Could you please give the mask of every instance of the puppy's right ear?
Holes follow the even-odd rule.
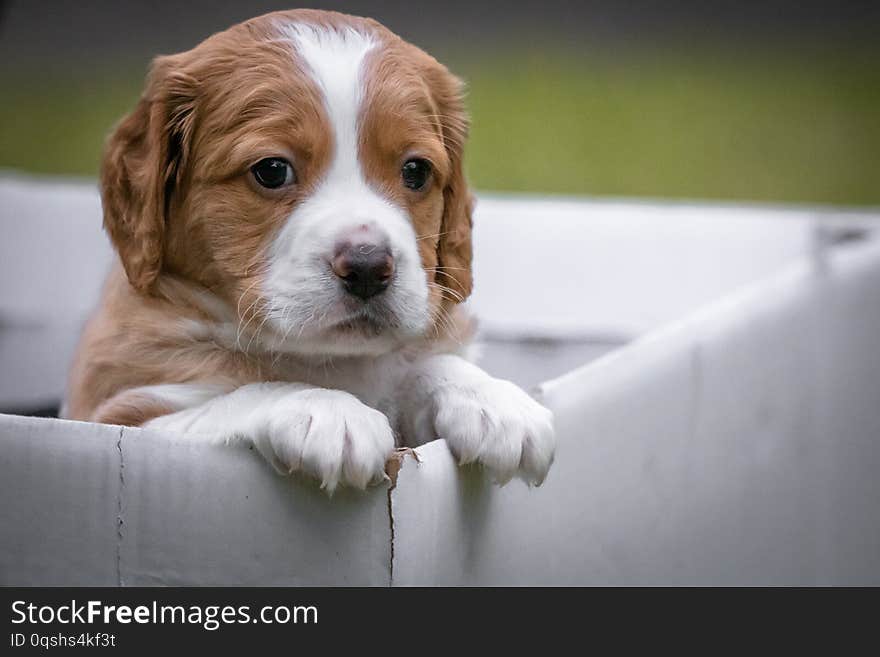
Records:
[[[165,229],[169,205],[185,168],[192,136],[196,81],[184,72],[180,55],[156,58],[151,68],[145,90],[134,111],[119,123],[106,144],[100,175],[104,227],[119,255],[130,283],[140,292],[149,293],[161,269]]]

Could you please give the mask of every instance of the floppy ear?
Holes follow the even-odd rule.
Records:
[[[463,102],[464,83],[439,64],[431,72],[429,80],[437,106],[444,142],[450,163],[450,175],[443,190],[444,208],[437,250],[439,282],[452,291],[444,291],[444,299],[452,304],[464,301],[470,294],[473,286],[471,269],[472,253],[471,239],[473,199],[465,178],[463,166],[463,148],[468,135],[469,121]]]
[[[119,255],[131,285],[141,292],[149,292],[161,269],[166,217],[173,190],[179,183],[192,133],[194,92],[194,81],[180,70],[177,56],[156,58],[148,76],[145,91],[134,110],[118,124],[106,145],[100,175],[104,227]]]

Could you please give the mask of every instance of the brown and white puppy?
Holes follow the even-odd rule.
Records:
[[[69,418],[156,428],[210,441],[250,441],[281,472],[299,471],[318,479],[330,492],[339,484],[360,487],[381,480],[397,434],[412,446],[443,437],[461,463],[481,462],[501,483],[516,475],[540,484],[554,457],[551,414],[511,383],[493,378],[453,353],[467,333],[456,305],[471,292],[471,202],[461,164],[467,128],[460,81],[434,59],[372,20],[319,11],[299,10],[261,16],[212,36],[191,51],[155,59],[141,100],[110,137],[100,173],[105,225],[121,260],[106,283],[101,304],[86,328],[70,377],[66,413]]]

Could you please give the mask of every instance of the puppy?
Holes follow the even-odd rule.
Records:
[[[71,372],[65,415],[73,419],[154,428],[206,441],[250,441],[280,473],[303,472],[332,492],[339,484],[361,488],[384,479],[384,464],[397,443],[413,446],[442,437],[461,463],[480,462],[500,484],[516,475],[539,485],[555,456],[551,414],[513,384],[492,377],[455,354],[470,331],[459,305],[471,292],[471,200],[461,165],[468,127],[460,81],[434,59],[374,21],[330,12],[298,10],[264,15],[214,35],[189,52],[155,59],[142,98],[109,138],[100,172],[104,225],[119,256],[97,310],[86,326]]]

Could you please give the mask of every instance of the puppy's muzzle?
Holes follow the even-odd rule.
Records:
[[[386,241],[379,242],[371,239],[368,233],[364,235],[341,241],[337,243],[331,263],[332,270],[339,279],[346,292],[361,299],[366,300],[384,292],[388,287],[394,272],[394,259]]]

